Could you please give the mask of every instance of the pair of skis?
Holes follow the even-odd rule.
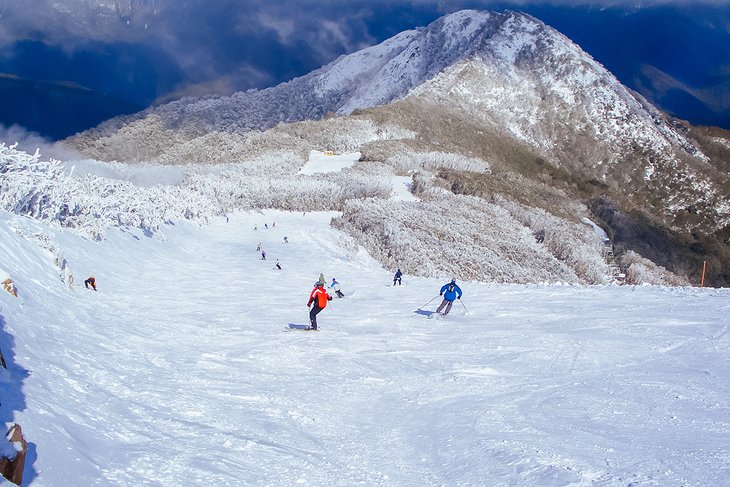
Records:
[[[288,323],[285,327],[286,332],[287,331],[293,330],[306,331],[318,331],[318,329],[317,328],[313,328],[309,325],[302,324]]]

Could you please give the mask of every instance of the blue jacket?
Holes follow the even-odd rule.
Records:
[[[445,299],[453,302],[456,298],[457,292],[460,299],[462,295],[462,291],[456,283],[452,281],[452,282],[445,284],[440,290],[440,294],[443,294]]]

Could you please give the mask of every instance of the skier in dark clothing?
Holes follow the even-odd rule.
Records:
[[[400,269],[398,268],[393,278],[393,284],[395,287],[396,283],[401,286],[401,279],[402,273]]]
[[[323,284],[319,281],[317,281],[312,292],[310,294],[309,300],[307,304],[308,307],[312,306],[309,314],[310,318],[310,329],[317,330],[317,324],[316,315],[326,307],[328,301],[332,301],[332,298],[326,291]]]
[[[436,311],[437,313],[441,313],[441,310],[445,308],[443,315],[448,315],[455,299],[461,299],[462,295],[462,291],[459,286],[455,282],[455,277],[450,282],[444,285],[440,290],[440,295],[445,296],[442,302],[439,306]]]
[[[95,279],[94,277],[90,277],[84,281],[85,286],[87,289],[91,286],[92,289],[96,291],[97,290],[96,288]]]

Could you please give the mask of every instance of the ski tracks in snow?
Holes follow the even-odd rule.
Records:
[[[82,242],[68,235],[58,237],[72,266],[96,274],[99,293],[78,287],[70,294],[59,285],[42,289],[27,285],[29,296],[2,311],[7,323],[28,323],[10,330],[17,338],[17,356],[32,373],[23,386],[27,404],[20,417],[34,441],[46,448],[63,437],[68,443],[51,456],[39,453],[37,485],[54,485],[73,474],[80,484],[138,485],[149,478],[161,486],[194,485],[624,485],[631,481],[670,485],[717,485],[727,471],[722,449],[730,439],[727,305],[707,310],[708,290],[665,290],[649,288],[462,284],[469,318],[454,308],[449,316],[431,320],[412,312],[441,288],[440,280],[404,276],[404,286],[392,287],[392,269],[383,269],[328,225],[333,214],[266,212],[235,215],[204,228],[181,225],[168,229],[164,239],[117,234],[104,243]],[[340,281],[347,299],[334,299],[319,316],[320,333],[283,333],[285,322],[307,322],[307,297],[320,273]],[[265,262],[256,250],[259,242],[268,254]],[[284,270],[272,269],[277,258]]]

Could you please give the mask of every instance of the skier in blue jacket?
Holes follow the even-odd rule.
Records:
[[[341,292],[339,283],[333,276],[332,281],[332,283],[328,286],[332,289],[333,289],[336,294],[338,298],[343,298],[344,294]]]
[[[441,287],[440,291],[440,295],[445,296],[442,302],[439,306],[436,311],[437,313],[441,313],[441,311],[445,306],[445,310],[442,315],[448,315],[455,299],[461,299],[462,295],[462,291],[455,281],[454,277],[450,282]]]

